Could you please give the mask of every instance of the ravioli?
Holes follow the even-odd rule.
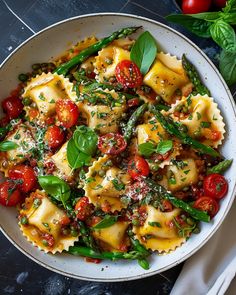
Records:
[[[75,237],[70,235],[65,235],[61,233],[62,228],[61,221],[66,217],[66,213],[55,205],[50,201],[45,193],[38,190],[29,196],[31,197],[26,198],[24,207],[20,212],[20,216],[23,216],[27,218],[27,224],[18,223],[23,234],[31,243],[47,253],[50,252],[54,254],[57,252],[61,252],[64,250],[68,250],[70,246],[74,245],[74,242],[78,240],[79,236]],[[52,246],[45,244],[45,240],[48,235],[52,236],[54,241],[54,245]]]
[[[181,210],[177,208],[170,212],[163,212],[149,205],[146,206],[147,218],[143,226],[137,227],[136,225],[133,229],[137,239],[148,249],[155,250],[161,253],[164,252],[169,252],[182,244],[186,241],[186,238],[178,236],[177,228],[174,226],[173,219],[181,214]],[[156,222],[159,226],[151,226]]]

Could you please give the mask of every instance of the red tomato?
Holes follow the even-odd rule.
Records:
[[[184,14],[194,14],[208,11],[210,7],[211,4],[211,0],[183,0],[182,3],[182,10]]]
[[[226,6],[226,1],[228,0],[213,0],[214,5],[218,7],[218,8],[222,8]]]
[[[30,120],[32,120],[36,118],[39,114],[39,113],[38,109],[34,108],[30,108],[29,111],[28,110]]]
[[[142,79],[143,81],[142,75],[139,69],[136,64],[129,60],[124,60],[120,62],[119,62],[116,67],[115,69],[115,73],[117,81],[123,85],[125,89],[126,88],[134,88],[138,87],[142,85]]]
[[[2,102],[2,107],[4,112],[6,113],[10,120],[13,119],[17,118],[21,113],[23,109],[23,105],[21,101],[18,97],[12,96],[5,98]]]
[[[63,130],[59,127],[55,125],[50,125],[52,126],[49,126],[45,134],[45,139],[47,143],[50,148],[57,148],[61,146],[64,141],[64,137],[65,138]]]
[[[97,258],[85,257],[85,261],[88,262],[97,264],[101,263],[102,260]]]
[[[30,191],[36,186],[37,180],[34,170],[29,166],[22,164],[20,164],[15,166],[9,170],[9,178],[15,180],[19,180],[22,182],[19,184],[17,184],[17,186],[22,192],[26,193]]]
[[[116,155],[122,152],[126,149],[127,145],[127,143],[122,135],[118,133],[108,133],[104,135],[99,137],[98,143],[98,147],[101,152],[105,154]]]
[[[226,194],[228,190],[228,183],[224,177],[224,176],[214,173],[216,174],[211,174],[205,177],[203,182],[203,186],[205,194],[210,197],[217,199],[221,199],[221,198],[225,197]]]
[[[89,199],[86,197],[81,197],[77,202],[75,206],[75,210],[77,213],[76,215],[78,219],[83,221],[90,215],[91,215],[93,208],[92,209],[92,204],[89,203]]]
[[[147,162],[144,158],[141,157],[136,155],[133,159],[129,161],[128,166],[128,172],[132,178],[132,179],[136,180],[143,176],[148,176],[150,171],[149,168],[149,166]]]
[[[163,210],[166,212],[169,212],[173,210],[173,205],[167,200],[163,200],[162,203]]]
[[[128,107],[140,106],[139,105],[140,101],[139,98],[134,98],[130,99],[127,101]]]
[[[61,221],[59,221],[62,226],[65,226],[69,224],[70,222],[70,218],[66,215],[65,215],[59,220]]]
[[[79,115],[79,111],[77,106],[75,103],[68,99],[69,100],[58,100],[56,103],[56,111],[58,118],[61,123],[65,128],[69,128],[73,126],[77,123]]]
[[[200,210],[205,211],[209,214],[211,218],[215,216],[219,209],[219,205],[216,200],[207,196],[203,196],[201,197],[195,201],[193,207]]]
[[[21,200],[21,195],[19,190],[17,189],[16,188],[15,184],[9,181],[6,181],[0,184],[0,204],[4,205],[5,206],[16,206]]]

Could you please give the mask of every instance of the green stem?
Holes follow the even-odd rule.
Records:
[[[146,103],[138,107],[135,111],[131,116],[127,124],[125,129],[124,136],[125,140],[128,142],[132,136],[133,132],[133,130],[136,124],[139,119],[143,114],[146,110],[148,105]]]
[[[228,169],[231,165],[233,161],[233,159],[229,160],[224,160],[219,163],[216,165],[212,167],[207,169],[207,174],[211,174],[216,173],[221,174]]]
[[[160,195],[164,198],[171,202],[175,207],[180,208],[191,215],[194,219],[206,222],[208,222],[210,221],[210,217],[206,212],[196,209],[192,207],[187,203],[177,198],[170,193],[162,186],[158,184],[151,179],[146,179],[146,182],[148,185],[152,190],[154,192]]]
[[[55,71],[55,73],[59,74],[66,75],[69,70],[75,66],[81,63],[85,60],[92,55],[96,53],[103,48],[116,39],[122,38],[127,36],[133,33],[141,27],[127,27],[129,28],[124,28],[111,34],[111,35],[100,40],[94,44],[83,50],[77,55],[67,62],[59,66]]]

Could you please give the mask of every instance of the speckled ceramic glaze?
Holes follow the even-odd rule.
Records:
[[[211,91],[212,95],[222,111],[227,128],[227,133],[222,150],[223,156],[236,159],[236,118],[234,102],[229,90],[216,68],[201,50],[184,36],[170,28],[160,23],[141,17],[122,14],[106,14],[87,15],[74,18],[61,22],[42,31],[26,41],[5,60],[0,69],[0,97],[4,98],[9,94],[10,90],[14,89],[17,83],[17,75],[21,72],[30,71],[30,67],[34,62],[46,61],[58,56],[72,44],[86,37],[94,34],[99,37],[103,37],[120,28],[128,26],[138,26],[142,25],[144,30],[148,30],[157,40],[159,49],[172,54],[180,58],[184,52],[199,71],[206,85]],[[14,208],[7,208],[0,206],[0,215],[1,229],[8,239],[20,250],[31,259],[43,266],[56,272],[79,279],[99,281],[120,281],[137,279],[153,275],[173,267],[189,257],[204,245],[217,229],[223,221],[232,204],[236,189],[236,160],[226,174],[226,177],[229,181],[229,189],[227,197],[222,201],[220,211],[209,224],[202,224],[201,234],[191,236],[190,240],[171,254],[160,256],[153,254],[150,260],[150,269],[146,271],[139,267],[136,261],[123,261],[113,262],[105,261],[99,264],[86,263],[82,258],[65,254],[55,255],[46,254],[31,245],[22,235],[19,229],[16,218],[16,212]]]

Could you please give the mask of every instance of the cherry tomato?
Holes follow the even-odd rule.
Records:
[[[39,112],[37,108],[30,108],[28,112],[30,120],[32,120],[36,118],[39,114]]]
[[[141,157],[136,155],[133,159],[129,161],[128,166],[128,172],[132,178],[132,179],[136,180],[140,177],[144,176],[144,177],[149,175],[150,169],[149,171],[149,166],[147,162],[144,158]]]
[[[73,126],[77,123],[79,115],[79,111],[77,105],[73,102],[70,100],[58,100],[56,103],[56,111],[58,118],[61,123],[65,128],[69,128]]]
[[[134,88],[138,87],[142,85],[142,79],[143,81],[142,75],[139,69],[136,64],[129,60],[124,60],[120,62],[119,62],[116,67],[115,69],[115,73],[117,81],[123,85],[125,89],[126,88]]]
[[[209,10],[211,4],[211,0],[183,0],[182,3],[182,10],[184,14],[194,14],[202,12],[205,12]]]
[[[59,220],[61,221],[59,221],[62,226],[65,226],[69,224],[70,222],[70,218],[66,215],[65,215]]]
[[[12,96],[5,98],[2,102],[2,107],[4,112],[6,113],[10,120],[13,119],[17,118],[21,113],[23,109],[23,105],[21,101],[18,97]]]
[[[32,190],[36,186],[37,180],[34,170],[29,166],[22,164],[20,164],[15,166],[9,170],[9,178],[13,180],[17,180],[21,182],[20,183],[16,185],[18,189],[23,192],[26,193]]]
[[[50,125],[52,126],[49,126],[45,134],[45,139],[49,147],[54,149],[60,147],[64,141],[64,137],[65,138],[63,130],[59,127],[55,125]]]
[[[140,101],[139,98],[134,98],[130,99],[127,101],[128,107],[140,106],[139,105]]]
[[[227,0],[213,0],[214,5],[218,7],[218,8],[222,8],[226,6],[226,4]]]
[[[98,147],[101,152],[105,154],[116,155],[122,152],[126,149],[127,145],[127,143],[122,135],[118,133],[108,133],[104,135],[99,137],[98,143]]]
[[[228,190],[228,184],[224,176],[214,173],[216,174],[211,174],[205,177],[203,182],[203,186],[205,194],[210,197],[215,199],[219,199],[224,198]]]
[[[0,204],[4,205],[5,206],[16,206],[21,200],[21,194],[19,190],[18,190],[13,182],[7,180],[7,181],[4,182],[0,184]]]
[[[78,219],[83,221],[92,213],[93,209],[92,204],[89,203],[89,199],[86,197],[81,197],[77,202],[75,206],[75,210],[77,213],[76,215]]]
[[[209,214],[211,218],[215,216],[219,209],[219,205],[216,200],[210,197],[206,196],[202,196],[194,202],[193,207],[200,210],[205,211]]]

